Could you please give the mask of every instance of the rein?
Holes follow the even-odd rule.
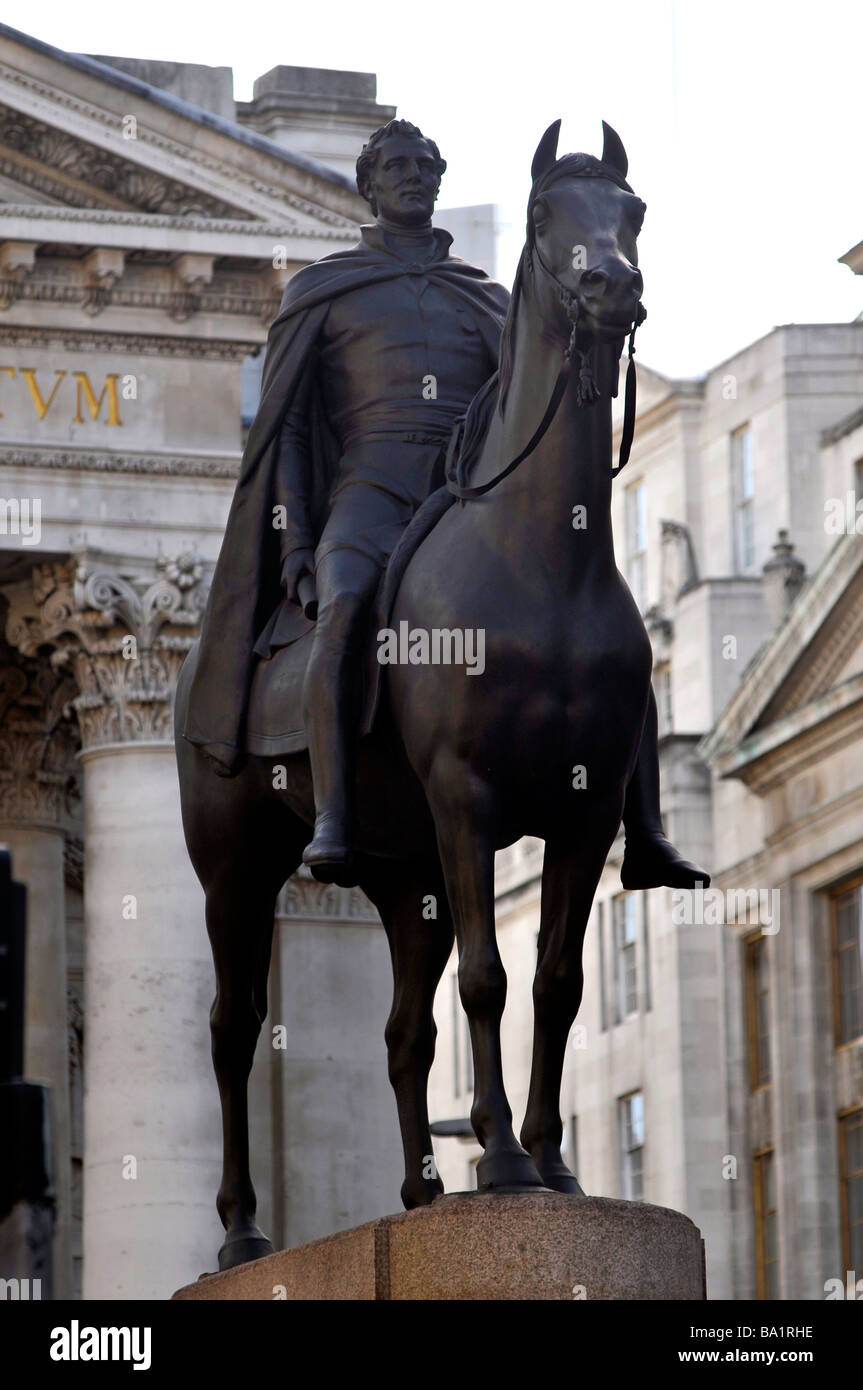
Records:
[[[463,420],[454,429],[447,448],[445,470],[447,488],[459,501],[474,500],[485,495],[511,474],[538,446],[554,419],[567,387],[572,371],[574,354],[577,350],[581,358],[577,388],[577,405],[591,404],[598,398],[599,392],[590,370],[587,351],[576,348],[577,319],[577,305],[572,293],[545,263],[538,247],[528,241],[528,257],[535,253],[541,267],[555,284],[571,324],[571,332],[548,404],[537,428],[525,448],[503,469],[485,483],[473,486],[462,486],[456,479],[456,461],[462,436]],[[636,404],[636,377],[634,359],[634,342],[636,329],[647,315],[639,302],[634,325],[629,333],[629,362],[625,381],[624,416],[618,464],[611,470],[611,477],[617,476],[629,460],[634,432]]]

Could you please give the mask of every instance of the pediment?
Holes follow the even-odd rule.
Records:
[[[172,98],[99,61],[61,51],[0,25],[0,205],[43,205],[124,214],[280,224],[286,233],[350,245],[367,210],[345,176],[292,152],[229,121]],[[334,248],[322,245],[317,255]]]
[[[173,215],[186,215],[244,219],[249,216],[237,197],[233,202],[211,196],[175,178],[166,177],[136,161],[133,154],[125,158],[6,105],[0,104],[0,176],[21,193],[18,198],[3,196],[3,202],[38,202],[88,209],[134,211]],[[131,151],[136,142],[128,141]]]
[[[796,739],[805,736],[811,741],[827,739],[826,724],[847,720],[863,699],[863,542],[854,534],[840,538],[822,565],[801,592],[782,625],[750,665],[738,689],[712,731],[702,743],[700,753],[724,775],[745,775],[745,769],[776,754]]]

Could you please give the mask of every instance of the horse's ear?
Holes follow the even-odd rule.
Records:
[[[604,139],[602,161],[610,165],[625,179],[628,171],[628,158],[622,142],[616,131],[606,122],[602,121]]]
[[[534,183],[556,163],[557,149],[561,121],[559,118],[547,128],[538,145],[531,165],[531,176]]]

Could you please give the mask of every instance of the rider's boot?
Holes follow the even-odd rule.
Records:
[[[654,888],[660,886],[692,889],[699,883],[706,887],[710,884],[710,874],[681,856],[664,834],[660,814],[660,784],[657,742],[658,725],[655,699],[651,688],[648,709],[635,770],[627,788],[623,816],[625,835],[625,849],[621,872],[621,883],[625,890]]]
[[[354,817],[355,747],[358,731],[356,684],[349,654],[332,647],[324,647],[323,651],[314,654],[308,670],[304,692],[305,717],[315,796],[316,815],[313,838],[303,853],[303,860],[318,881],[349,887],[357,884],[353,843]]]

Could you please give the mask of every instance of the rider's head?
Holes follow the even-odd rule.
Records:
[[[392,120],[374,132],[365,145],[357,161],[356,172],[358,191],[369,203],[374,215],[403,226],[420,226],[430,221],[446,161],[441,158],[436,142],[423,136],[419,128],[404,120]]]

